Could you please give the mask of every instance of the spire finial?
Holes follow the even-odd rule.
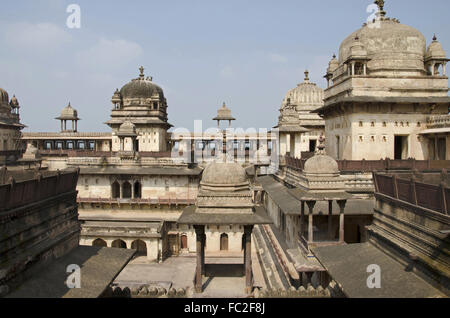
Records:
[[[333,54],[333,58],[335,59],[336,58],[336,54],[334,52]]]
[[[226,104],[227,103],[223,102],[222,108],[226,108]]]
[[[306,69],[304,73],[305,75],[305,79],[304,80],[305,82],[309,82],[309,71],[307,70]]]
[[[433,41],[437,41],[436,33],[435,35],[434,33],[433,40]]]
[[[325,138],[323,132],[322,132],[320,136],[318,142],[319,140],[319,145],[317,147],[316,155],[326,155],[325,148],[324,142],[325,144]]]
[[[140,78],[143,79],[145,77],[144,72],[144,68],[142,65],[139,69],[140,73]]]

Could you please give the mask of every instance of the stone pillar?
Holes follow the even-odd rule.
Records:
[[[201,253],[201,259],[202,275],[205,275],[205,251],[206,239],[206,235],[205,232],[202,236]]]
[[[344,242],[344,211],[346,203],[346,200],[340,200],[339,199],[338,204],[340,208],[340,212],[339,217],[340,221],[339,234],[339,242]]]
[[[204,225],[196,225],[194,227],[196,235],[196,246],[197,262],[195,278],[195,291],[198,293],[202,293],[202,275],[203,269],[202,254],[202,250],[204,250],[204,242],[203,238],[205,230],[205,229]]]
[[[445,61],[442,65],[443,72],[443,76],[446,76],[446,65]]]
[[[314,207],[316,203],[316,201],[307,201],[307,204],[309,209],[309,213],[308,232],[308,242],[311,243],[313,242],[313,215]]]
[[[365,77],[367,74],[367,64],[365,63],[363,64],[364,72]]]
[[[286,153],[289,153],[292,157],[291,153],[290,144],[290,139],[291,137],[289,133],[287,133],[286,136]]]
[[[305,202],[303,201],[301,201],[301,207],[300,224],[300,236],[304,236],[304,225],[305,221],[304,216],[305,206]]]
[[[329,240],[333,240],[334,239],[332,231],[332,205],[333,201],[331,200],[327,203],[329,203],[328,220],[328,236]]]
[[[123,182],[121,182],[119,183],[120,187],[120,194],[119,198],[122,199],[123,199]]]
[[[431,71],[431,75],[434,76],[435,74],[435,63],[432,63]]]
[[[131,199],[134,199],[135,187],[135,183],[133,180],[131,183]]]
[[[65,130],[63,128],[63,120],[61,120],[61,131]]]
[[[244,226],[245,244],[245,265],[246,287],[246,291],[249,295],[252,292],[253,286],[252,260],[251,257],[251,236],[253,228],[253,225],[247,225],[249,226]]]
[[[353,77],[355,74],[355,62],[352,62],[351,65],[352,68],[351,71]]]

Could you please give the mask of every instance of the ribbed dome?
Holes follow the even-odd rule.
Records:
[[[155,95],[158,95],[160,98],[164,98],[163,90],[158,86],[148,79],[135,79],[125,85],[121,88],[120,93],[123,98],[150,98]]]
[[[4,103],[8,103],[9,101],[9,96],[8,94],[4,89],[0,88],[0,102]]]
[[[226,185],[233,186],[245,184],[248,184],[248,182],[245,170],[237,163],[218,163],[214,162],[207,165],[203,172],[201,183],[207,185]]]
[[[305,78],[304,82],[299,84],[294,88],[288,91],[283,101],[283,105],[287,105],[289,100],[289,103],[295,105],[300,106],[304,105],[311,106],[319,106],[323,105],[323,97],[324,93],[322,88],[318,87],[315,83],[311,83],[308,76],[309,74],[307,70],[305,73]]]
[[[377,21],[379,27],[372,25],[366,25],[362,28],[354,32],[343,41],[340,47],[339,62],[342,65],[351,54],[351,49],[357,37],[367,52],[367,56],[370,60],[367,65],[373,74],[378,71],[391,70],[403,70],[424,73],[424,58],[426,47],[426,40],[422,33],[414,28],[400,23],[394,19],[384,19]]]
[[[445,59],[446,57],[446,53],[443,48],[440,42],[438,42],[436,36],[433,38],[433,42],[429,45],[426,55],[426,59]]]

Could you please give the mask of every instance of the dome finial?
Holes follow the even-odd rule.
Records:
[[[324,155],[326,154],[325,149],[325,144],[324,146],[325,138],[323,132],[322,133],[319,138],[319,145],[317,146],[317,150],[316,154],[319,155]]]
[[[145,77],[144,72],[144,68],[142,65],[139,69],[140,73],[140,78],[143,79]]]
[[[383,17],[387,14],[386,13],[384,10],[385,1],[383,0],[375,0],[375,4],[378,6],[379,10],[379,15]]]
[[[433,41],[437,41],[437,37],[436,34],[434,34],[433,39]]]
[[[304,75],[305,73],[305,77],[304,81],[307,83],[309,83],[309,71],[307,70],[305,70]]]

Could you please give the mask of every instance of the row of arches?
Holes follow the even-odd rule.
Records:
[[[146,255],[147,253],[147,247],[145,242],[139,239],[134,241],[131,244],[131,248],[137,250],[137,253],[141,255]],[[120,239],[116,239],[111,243],[111,247],[118,248],[122,248],[126,249],[127,247],[126,242]],[[108,247],[106,241],[100,238],[97,238],[92,242],[92,246],[104,247]]]
[[[132,182],[126,181],[122,182],[116,181],[112,183],[111,188],[111,194],[112,198],[117,199],[117,198],[124,199],[141,198],[142,196],[142,184],[138,181]]]

